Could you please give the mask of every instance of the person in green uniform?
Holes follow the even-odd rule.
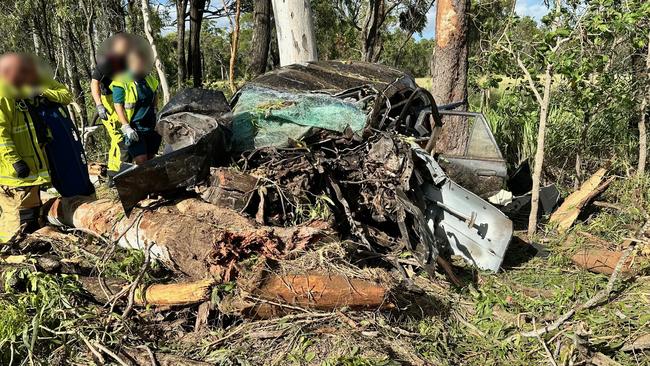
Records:
[[[162,138],[155,130],[158,81],[151,73],[151,63],[148,56],[144,51],[135,49],[128,54],[127,61],[128,71],[113,80],[111,87],[115,109],[128,150],[129,154],[136,164],[140,165],[153,158],[160,148]]]

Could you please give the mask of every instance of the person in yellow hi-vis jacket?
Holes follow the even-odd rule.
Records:
[[[5,243],[17,234],[22,226],[27,233],[39,229],[39,222],[41,203],[39,187],[50,183],[48,162],[43,147],[48,134],[47,129],[34,121],[29,113],[28,105],[34,97],[39,96],[61,104],[69,104],[72,100],[72,95],[65,86],[51,79],[40,80],[34,60],[25,55],[11,53],[0,56],[0,243]]]
[[[151,74],[151,64],[149,55],[143,50],[133,49],[127,57],[128,71],[116,77],[112,82],[111,87],[116,114],[121,125],[120,129],[124,136],[129,154],[136,164],[140,165],[153,158],[160,148],[162,137],[155,131],[156,121],[157,90],[160,82]]]
[[[112,179],[120,170],[122,163],[132,161],[124,142],[123,135],[120,130],[120,125],[114,108],[112,91],[110,86],[115,76],[126,71],[126,56],[132,47],[132,37],[128,34],[124,33],[120,33],[107,40],[107,48],[106,55],[101,56],[98,61],[96,68],[92,71],[91,92],[99,118],[106,129],[110,140],[110,145],[108,153],[108,182],[110,187],[112,184]]]

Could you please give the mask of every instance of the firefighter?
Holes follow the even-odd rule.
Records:
[[[72,95],[65,86],[51,79],[44,80],[40,77],[33,59],[25,55],[11,53],[0,56],[0,243],[5,243],[17,234],[21,227],[27,232],[32,232],[39,228],[40,209],[42,204],[40,197],[40,187],[50,183],[47,158],[43,146],[49,137],[47,128],[30,114],[30,106],[35,97],[43,97],[60,104],[69,104],[72,100]]]
[[[92,71],[91,92],[98,115],[106,129],[110,140],[108,155],[108,180],[109,186],[112,186],[112,179],[120,170],[122,163],[131,161],[120,127],[120,123],[115,112],[112,93],[110,86],[115,76],[126,71],[126,56],[132,46],[132,37],[125,33],[120,33],[107,40],[108,50],[105,55],[99,61],[96,68]]]

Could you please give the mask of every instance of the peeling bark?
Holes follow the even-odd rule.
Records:
[[[154,209],[135,209],[128,218],[124,216],[120,203],[108,200],[93,200],[88,198],[56,199],[49,212],[48,219],[55,224],[70,226],[94,232],[117,241],[120,246],[143,250],[147,243],[154,242],[151,250],[154,256],[170,269],[196,279],[214,277],[218,280],[229,281],[237,274],[239,266],[238,262],[254,255],[259,255],[269,258],[280,259],[296,250],[301,250],[320,239],[324,234],[321,229],[305,226],[286,228],[255,225],[251,220],[243,217],[236,211],[223,208],[192,199],[182,201],[172,206],[165,206]]]

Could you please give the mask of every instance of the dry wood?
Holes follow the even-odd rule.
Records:
[[[313,272],[304,274],[281,275],[266,273],[262,280],[254,281],[242,280],[238,281],[238,287],[243,291],[242,296],[245,301],[231,301],[229,312],[238,313],[247,316],[266,319],[281,316],[294,311],[307,311],[306,309],[329,311],[346,307],[357,310],[391,309],[395,306],[386,300],[389,292],[386,287],[369,281],[350,278],[341,275]]]
[[[586,249],[580,251],[574,255],[573,255],[571,259],[573,263],[591,272],[599,273],[611,275],[620,259],[623,254],[622,252],[616,251],[592,249]],[[631,259],[625,262],[621,270],[622,273],[628,273],[632,270],[631,266],[632,262]]]
[[[621,350],[626,352],[637,351],[645,350],[650,349],[650,334],[645,334],[635,339],[632,343],[624,345],[621,349]]]
[[[168,284],[154,284],[147,287],[140,286],[134,296],[134,305],[139,306],[151,305],[156,306],[182,306],[201,303],[210,300],[213,285],[216,283],[210,279],[200,281]],[[101,287],[98,278],[94,277],[78,277],[83,288],[99,302],[106,302],[110,299],[106,296],[119,293],[130,285],[126,281],[117,279],[104,279],[106,287],[111,292],[107,295]]]
[[[601,168],[588,179],[579,189],[568,196],[558,210],[553,213],[551,217],[550,222],[558,225],[559,232],[564,232],[571,227],[579,215],[582,209],[592,200],[604,191],[614,179],[613,177],[603,182],[604,177],[607,171],[605,168]]]

